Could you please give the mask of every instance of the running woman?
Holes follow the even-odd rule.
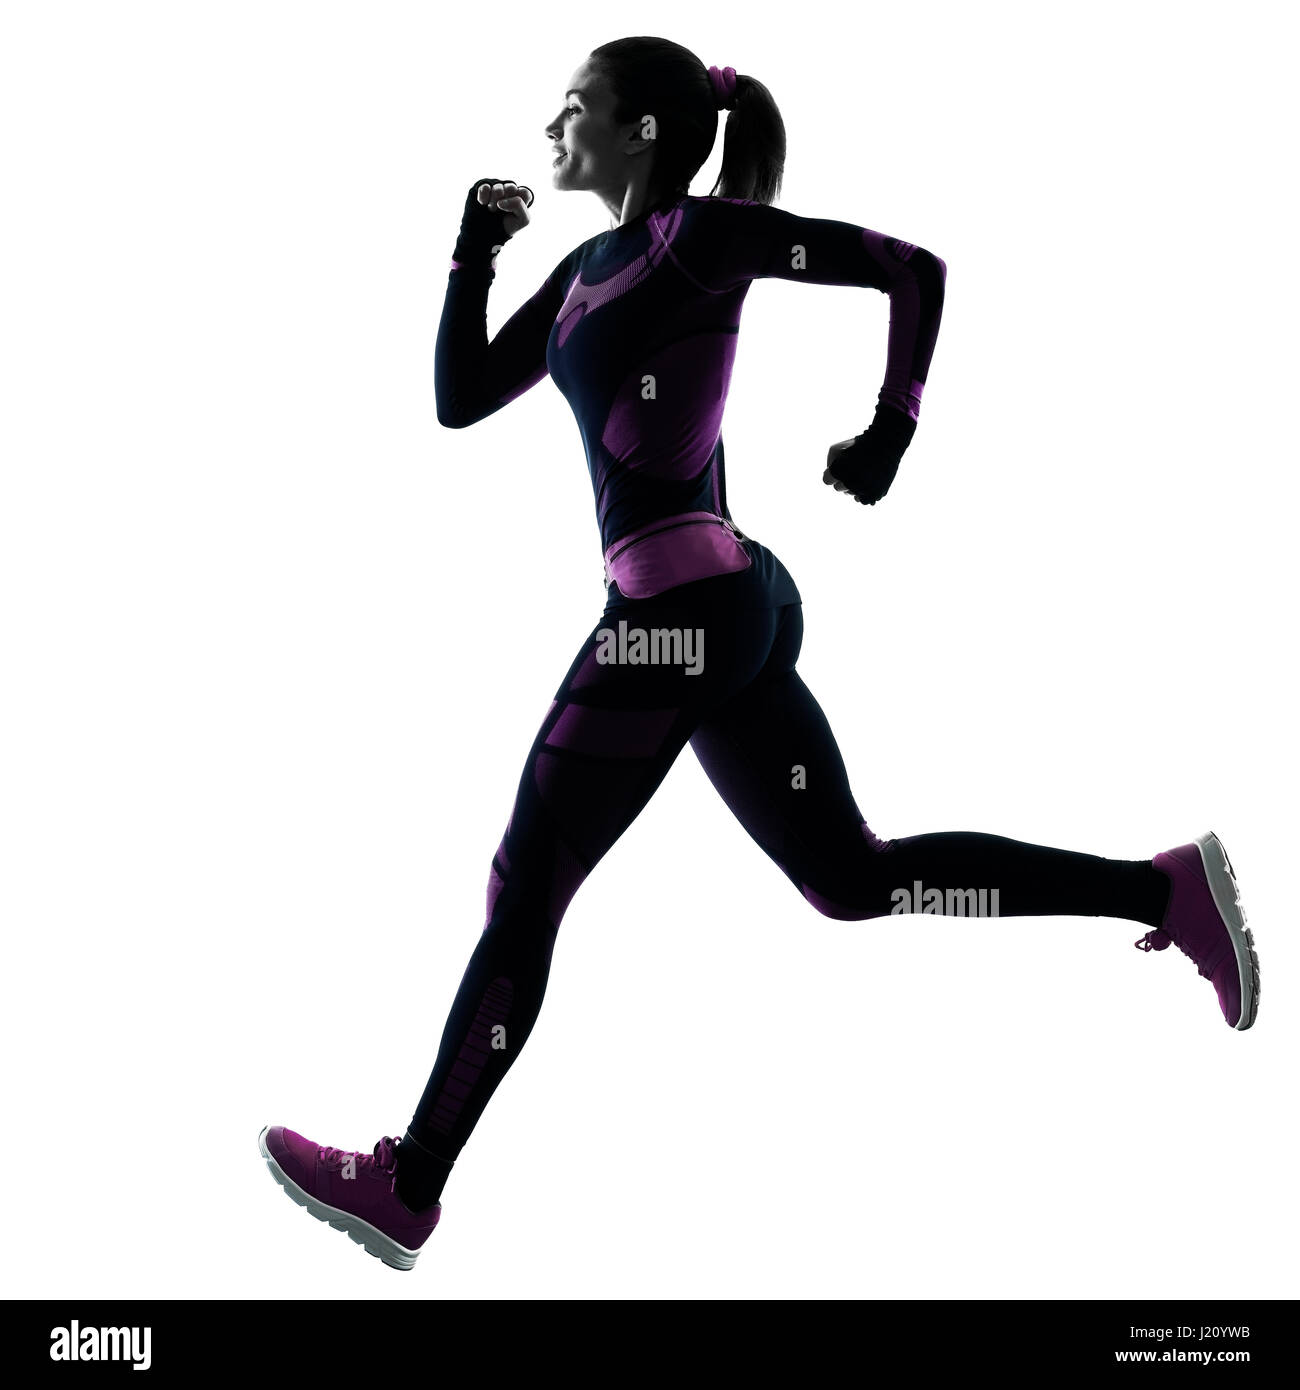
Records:
[[[1241,1030],[1255,1022],[1259,967],[1223,844],[1211,833],[1143,861],[1113,860],[971,832],[880,839],[864,822],[826,717],[796,670],[803,628],[800,592],[777,556],[737,528],[728,509],[721,426],[743,302],[755,278],[874,288],[890,297],[887,367],[869,428],[829,448],[823,482],[868,506],[884,497],[915,431],[944,301],[946,262],[925,248],[848,222],[802,217],[774,207],[785,159],[785,126],[766,86],[730,67],[706,67],[688,50],[660,38],[635,37],[597,47],[568,81],[563,108],[547,127],[556,190],[594,192],[611,216],[610,228],[573,249],[489,342],[485,316],[498,253],[530,221],[531,190],[505,179],[481,179],[470,189],[452,258],[434,358],[438,422],[456,430],[486,419],[549,374],[575,412],[591,477],[605,567],[605,608],[569,665],[526,758],[513,809],[488,873],[486,921],[448,1016],[433,1070],[403,1136],[382,1138],[369,1153],[323,1146],[279,1125],[262,1129],[258,1148],[286,1194],[396,1269],[410,1269],[439,1220],[444,1183],[483,1110],[528,1038],[541,1007],[558,927],[579,885],[643,808],[686,743],[747,831],[814,909],[836,920],[862,921],[900,911],[970,914],[973,895],[996,889],[997,916],[1083,915],[1127,919],[1148,928],[1136,945],[1147,952],[1177,945],[1213,985],[1226,1023]],[[715,143],[721,109],[727,111],[721,176],[709,197],[687,191]],[[929,886],[922,903],[901,899],[917,882]]]

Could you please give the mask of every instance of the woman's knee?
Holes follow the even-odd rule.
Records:
[[[562,841],[554,841],[545,846],[544,853],[518,852],[514,862],[508,859],[504,840],[490,866],[487,884],[485,930],[496,920],[508,916],[530,922],[545,922],[553,932],[558,929],[572,900],[589,873],[588,866]]]
[[[861,921],[889,915],[892,911],[891,853],[894,842],[881,840],[864,821],[861,825],[861,840],[853,843],[848,854],[849,864],[840,855],[824,874],[811,875],[808,880],[795,879],[802,894],[821,914],[834,920]]]
[[[890,908],[881,906],[878,901],[863,901],[853,889],[834,897],[820,892],[808,884],[799,884],[800,890],[805,899],[822,915],[835,920],[846,921],[861,921],[887,915]]]

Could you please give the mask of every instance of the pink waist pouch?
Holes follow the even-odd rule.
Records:
[[[749,568],[753,562],[738,532],[724,519],[712,512],[698,511],[663,518],[641,527],[611,544],[605,552],[605,583],[616,583],[621,593],[627,598],[648,598],[681,584]]]

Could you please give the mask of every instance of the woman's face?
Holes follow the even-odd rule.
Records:
[[[647,156],[646,142],[639,139],[640,122],[616,126],[613,121],[614,97],[594,66],[584,62],[569,79],[562,110],[544,131],[553,145],[552,187],[563,191],[586,190],[619,195],[628,184],[629,164],[639,148]]]

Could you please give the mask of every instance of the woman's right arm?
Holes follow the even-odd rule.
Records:
[[[449,428],[463,428],[489,416],[547,375],[546,352],[548,337],[563,300],[568,256],[554,269],[536,293],[488,341],[486,321],[488,293],[495,278],[494,255],[509,238],[502,215],[476,204],[477,183],[467,199],[466,212],[453,256],[435,350],[434,379],[438,423]]]
[[[889,296],[890,311],[885,377],[876,400],[916,423],[944,306],[947,263],[926,249],[847,221],[799,216],[782,209],[744,199],[711,198],[704,201],[713,235],[706,271],[712,288],[724,290],[757,278],[777,278],[815,284],[873,288]]]
[[[947,264],[929,250],[850,222],[801,216],[744,198],[699,200],[713,235],[703,239],[701,260],[708,287],[719,293],[757,278],[777,278],[814,284],[867,286],[888,295],[890,311],[884,382],[877,393],[874,418],[863,433],[829,449],[823,480],[869,505],[883,497],[914,434],[943,309]]]

